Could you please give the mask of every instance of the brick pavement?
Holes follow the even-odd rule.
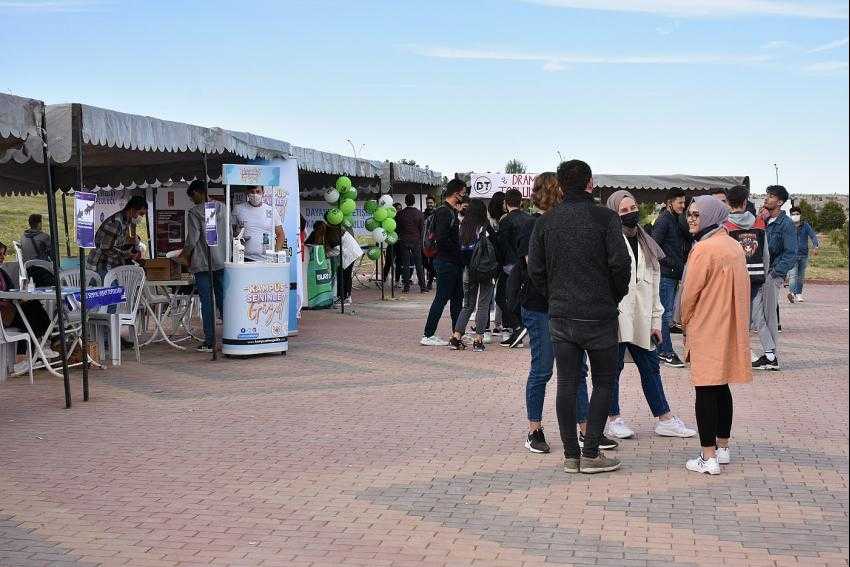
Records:
[[[782,374],[759,374],[754,384],[735,388],[734,462],[717,478],[685,472],[683,462],[697,452],[698,441],[656,438],[635,369],[627,366],[622,382],[623,415],[637,428],[637,439],[622,443],[623,471],[601,477],[572,476],[562,473],[552,386],[547,395],[544,421],[555,452],[536,456],[524,451],[524,384],[528,366],[528,349],[509,351],[493,346],[484,354],[418,347],[427,297],[380,303],[373,292],[356,292],[356,314],[309,312],[288,356],[211,362],[204,355],[157,348],[143,350],[143,364],[93,372],[93,402],[82,403],[76,375],[74,408],[62,410],[61,382],[39,375],[34,386],[19,378],[0,385],[0,566],[186,565],[538,566],[559,565],[848,565],[848,287],[811,286],[807,303],[783,309]],[[686,371],[667,369],[664,382],[673,410],[693,425],[693,396]]]

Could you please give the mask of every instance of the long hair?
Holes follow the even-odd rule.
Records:
[[[472,243],[477,239],[479,231],[488,225],[487,210],[482,200],[478,199],[472,199],[469,203],[459,230],[460,239],[461,245],[468,245]]]
[[[497,191],[492,196],[487,206],[489,217],[497,223],[504,214],[504,208],[505,194],[501,191]]]
[[[544,212],[552,208],[563,201],[564,195],[556,174],[552,172],[545,172],[538,175],[535,179],[532,189],[532,203],[539,209]]]

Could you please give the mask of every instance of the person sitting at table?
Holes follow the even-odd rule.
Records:
[[[24,262],[31,260],[35,260],[50,261],[52,257],[52,248],[50,235],[42,231],[42,225],[43,219],[41,214],[31,214],[28,219],[29,228],[23,233],[20,241],[21,245],[22,255]]]
[[[263,189],[260,185],[247,190],[247,202],[237,206],[234,211],[234,216],[238,226],[244,228],[245,256],[246,261],[265,262],[265,252],[271,248],[271,238],[274,237],[274,251],[282,251],[286,246],[286,240],[280,216],[276,207],[263,202]]]
[[[134,261],[140,260],[142,256],[139,246],[139,239],[135,233],[135,227],[142,217],[146,216],[148,207],[145,198],[141,196],[134,196],[128,202],[124,208],[103,221],[95,234],[95,248],[87,258],[87,264],[103,278],[110,269],[130,264]]]
[[[21,301],[20,306],[33,332],[36,337],[43,337],[49,327],[51,320],[40,301]],[[16,328],[22,332],[26,331],[26,324],[11,300],[0,300],[0,315],[4,328]],[[10,291],[15,289],[12,280],[5,270],[0,267],[0,291]],[[15,374],[28,370],[30,361],[24,361],[15,365]],[[0,241],[0,266],[5,262],[8,247]],[[43,351],[48,358],[58,357],[59,353],[46,346]],[[17,354],[26,354],[26,345],[22,342],[17,342]]]
[[[225,205],[217,201],[209,201],[207,185],[203,180],[195,179],[187,189],[187,194],[195,205],[188,211],[187,236],[180,257],[188,263],[190,272],[194,275],[196,287],[201,304],[201,312],[205,337],[204,341],[196,350],[200,352],[211,353],[214,347],[214,326],[213,293],[218,313],[222,317],[224,297],[223,284],[226,247],[221,243],[217,246],[208,246],[205,231],[205,209],[207,201],[213,203],[216,209],[216,221],[219,238],[223,239],[226,231],[227,218]],[[208,256],[210,260],[211,271],[208,267]]]

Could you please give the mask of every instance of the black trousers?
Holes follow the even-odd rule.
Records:
[[[522,323],[510,309],[507,300],[506,294],[508,275],[500,267],[496,285],[495,303],[500,307],[502,318],[502,327],[506,328],[515,329],[521,327]]]
[[[695,412],[701,447],[716,447],[716,439],[730,439],[733,416],[733,401],[730,388],[727,384],[717,386],[695,386],[696,395],[695,400]]]
[[[409,288],[411,283],[411,276],[410,263],[413,262],[418,284],[423,290],[426,286],[422,260],[421,245],[417,244],[403,243],[400,242],[396,245],[399,258],[399,263],[401,267],[402,280],[405,288]]]
[[[400,251],[401,245],[398,243],[393,245],[389,245],[386,250],[382,275],[382,280],[386,283],[392,283],[388,280],[392,267],[395,266],[395,281],[399,282],[402,276],[400,257]]]
[[[578,436],[576,421],[576,400],[579,383],[585,379],[582,370],[584,353],[587,353],[590,363],[593,389],[590,400],[586,434],[581,454],[590,459],[599,455],[599,443],[607,420],[614,379],[619,373],[619,354],[617,321],[575,321],[552,319],[550,324],[557,367],[557,381],[556,410],[561,438],[566,458],[575,458],[579,456]]]

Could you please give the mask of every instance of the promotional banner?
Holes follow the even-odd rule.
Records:
[[[226,185],[241,185],[254,186],[275,187],[281,185],[280,176],[281,174],[280,167],[275,166],[248,164],[224,164],[223,167],[222,183]]]
[[[120,286],[108,287],[89,289],[86,290],[86,308],[90,310],[102,307],[119,304],[126,301],[126,293],[124,288]],[[70,291],[74,289],[73,293],[66,297],[66,301],[71,309],[75,310],[79,309],[81,294],[78,288],[63,288],[63,291]],[[45,288],[51,290],[54,288]]]
[[[205,236],[207,245],[212,247],[218,245],[218,237],[219,239],[217,224],[218,221],[217,216],[217,209],[214,202],[205,202]]]
[[[537,174],[529,173],[520,174],[498,173],[474,173],[470,174],[469,193],[470,198],[482,198],[486,199],[491,198],[493,194],[500,191],[505,192],[512,189],[516,189],[520,191],[524,198],[530,198],[533,184]]]
[[[183,248],[185,235],[185,211],[181,210],[157,210],[155,216],[155,231],[156,253],[157,257],[165,257],[166,253]]]
[[[289,311],[289,266],[284,264],[258,263],[247,263],[229,266],[225,273],[224,298],[223,354],[243,355],[287,351],[287,343]]]
[[[80,192],[75,193],[75,205],[76,233],[77,243],[80,248],[89,249],[95,249],[95,215],[96,197],[95,193]]]

